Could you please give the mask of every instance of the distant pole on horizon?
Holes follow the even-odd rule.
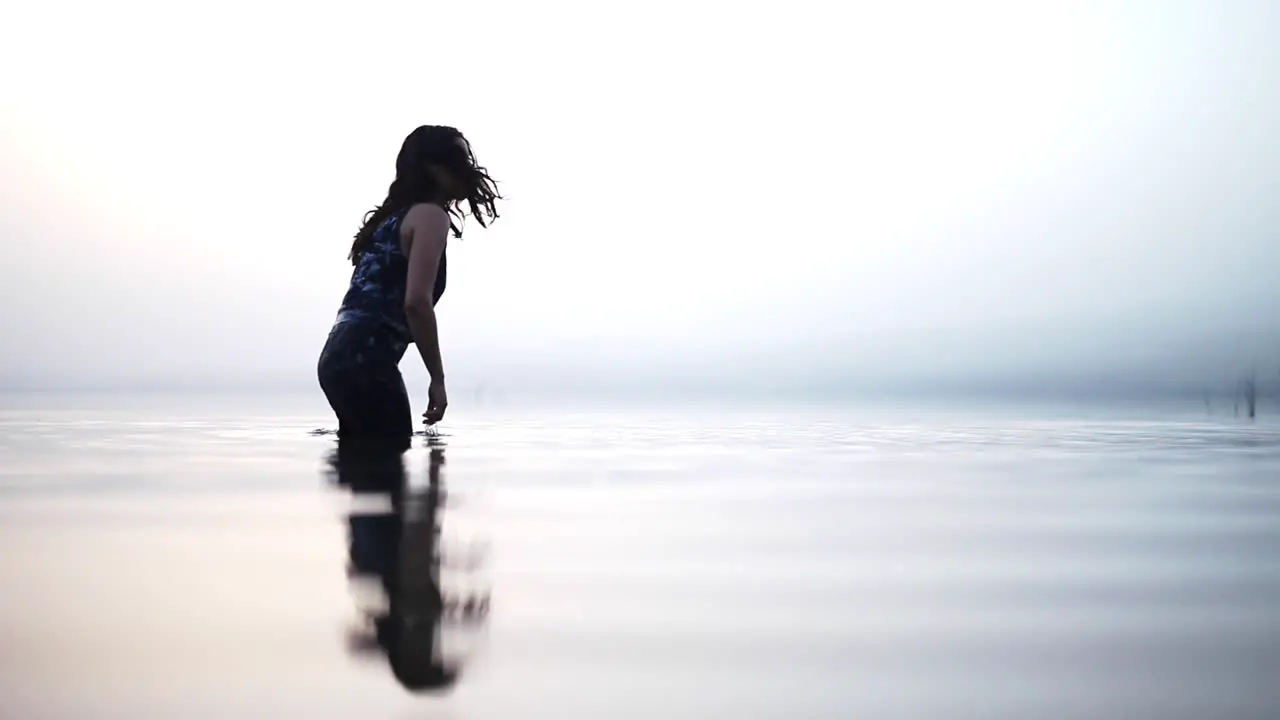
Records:
[[[1247,417],[1251,420],[1256,419],[1257,401],[1256,368],[1251,370],[1249,374],[1240,381],[1240,389],[1245,401]]]

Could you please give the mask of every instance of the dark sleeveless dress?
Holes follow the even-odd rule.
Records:
[[[319,359],[318,376],[321,387],[337,417],[339,439],[356,437],[408,446],[413,432],[412,410],[398,366],[407,348],[413,341],[404,309],[408,262],[399,242],[399,230],[406,210],[384,220],[356,259],[350,283]],[[438,302],[446,287],[446,258],[442,256],[433,294],[433,303]]]

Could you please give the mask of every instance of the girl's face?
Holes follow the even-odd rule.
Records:
[[[441,188],[447,200],[453,202],[465,200],[468,196],[469,187],[458,174],[447,167],[433,163],[427,166],[427,171],[437,186]],[[462,157],[467,157],[467,148],[464,140],[460,136],[455,141],[461,151]]]

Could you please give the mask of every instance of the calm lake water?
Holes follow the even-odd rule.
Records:
[[[152,396],[104,399],[23,396],[0,406],[0,718],[735,718],[1276,718],[1280,713],[1280,432],[1274,421],[1168,414],[830,408],[548,410],[458,406],[443,426],[448,532],[487,542],[492,549],[477,583],[492,591],[492,611],[456,689],[446,695],[412,695],[398,686],[383,661],[351,652],[346,635],[358,616],[347,576],[346,500],[324,477],[334,438],[309,432],[334,425],[321,402],[254,400],[191,403]],[[425,474],[427,449],[417,446],[407,458],[414,478]]]

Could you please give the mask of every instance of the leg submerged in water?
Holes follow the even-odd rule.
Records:
[[[403,459],[412,442],[413,419],[409,400],[398,365],[406,347],[381,329],[349,323],[334,328],[317,365],[320,384],[339,421],[338,447],[335,462],[339,485],[350,489],[354,499],[386,499],[390,507],[373,512],[352,512],[348,519],[350,568],[354,576],[379,579],[387,602],[386,612],[373,618],[375,644],[385,655],[398,682],[411,692],[449,689],[456,681],[459,672],[441,662],[437,645],[444,604],[440,590],[437,546],[440,474],[444,449],[432,448],[427,488],[410,496]]]
[[[320,386],[338,421],[339,439],[357,440],[363,444],[383,443],[397,448],[402,452],[409,448],[413,429],[409,398],[398,366],[406,348],[406,344],[385,328],[371,323],[349,321],[337,323],[331,331],[318,361],[317,373]]]

